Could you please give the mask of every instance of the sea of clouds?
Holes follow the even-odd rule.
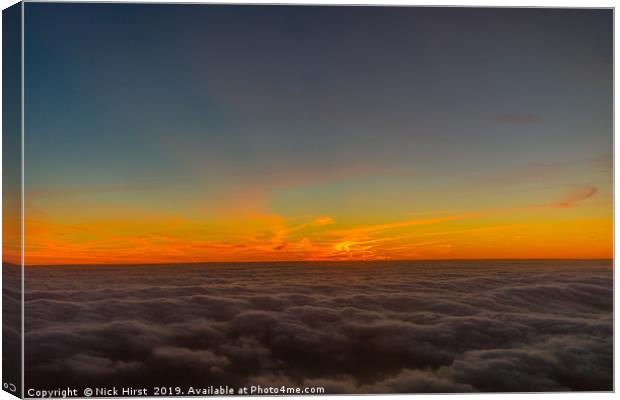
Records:
[[[385,262],[338,264],[302,263],[128,267],[30,267],[26,269],[26,335],[25,340],[26,388],[48,389],[66,385],[76,388],[113,385],[204,386],[209,385],[324,386],[327,393],[391,393],[438,392],[612,390],[612,338],[613,272],[610,261],[493,261],[485,262]]]

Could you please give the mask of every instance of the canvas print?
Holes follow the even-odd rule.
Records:
[[[238,395],[613,391],[613,9],[601,9],[77,3],[25,2],[4,11],[4,101],[3,388],[22,397],[109,397]]]

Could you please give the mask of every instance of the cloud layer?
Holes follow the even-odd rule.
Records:
[[[612,270],[609,262],[581,261],[548,262],[516,261],[460,262],[295,263],[262,265],[121,267],[32,267],[27,269],[26,318],[26,387],[47,389],[65,385],[74,387],[124,385],[251,385],[324,386],[329,393],[612,390]]]

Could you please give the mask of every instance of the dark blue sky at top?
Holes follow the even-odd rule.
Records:
[[[407,171],[478,173],[532,163],[561,162],[597,157],[612,152],[612,14],[611,10],[355,7],[85,4],[27,3],[25,21],[26,183],[32,188],[153,183],[172,186],[203,184],[220,179],[240,182],[281,170],[328,171],[363,165]]]

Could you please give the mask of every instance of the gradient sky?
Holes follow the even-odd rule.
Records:
[[[612,254],[612,10],[582,10],[178,5],[80,4],[26,3],[25,30],[25,204],[25,264],[225,261],[493,258],[610,258]]]

